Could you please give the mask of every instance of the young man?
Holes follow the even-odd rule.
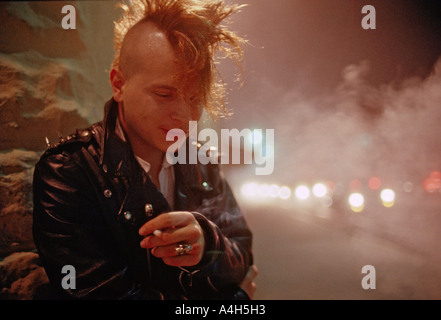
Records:
[[[61,298],[104,299],[251,299],[255,285],[253,281],[257,270],[252,264],[252,235],[228,185],[223,178],[217,165],[170,165],[167,155],[173,142],[166,139],[167,133],[177,128],[188,134],[190,121],[199,121],[204,107],[211,114],[216,115],[222,107],[220,86],[215,79],[214,55],[224,41],[229,47],[223,51],[235,59],[240,53],[240,38],[219,24],[237,9],[215,0],[143,0],[124,7],[125,13],[115,26],[115,44],[116,54],[110,74],[113,97],[106,105],[104,120],[72,135],[56,146],[51,146],[36,165],[34,179],[34,240],[43,265],[54,288]],[[76,272],[66,281],[65,266]]]

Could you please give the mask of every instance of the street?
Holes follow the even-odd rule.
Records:
[[[399,206],[385,210],[378,209],[355,214],[346,211],[343,219],[339,208],[326,208],[327,213],[320,208],[300,208],[289,202],[279,206],[272,203],[255,205],[251,203],[242,204],[251,229],[254,234],[254,248],[255,262],[259,269],[255,299],[268,300],[400,300],[441,299],[441,269],[439,265],[441,258],[439,247],[441,214],[438,198],[423,205],[410,199]],[[365,290],[362,286],[362,279],[367,275],[362,273],[362,268],[367,265],[374,266],[376,273],[376,290]]]

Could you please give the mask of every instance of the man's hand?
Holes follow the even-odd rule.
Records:
[[[141,242],[141,247],[147,249],[151,249],[152,254],[156,257],[160,258],[168,265],[178,267],[190,267],[199,264],[204,254],[205,242],[203,231],[196,219],[190,212],[171,212],[162,214],[143,225],[139,230],[139,234],[145,237]],[[181,244],[193,246],[191,251],[184,255],[180,255],[177,249]]]
[[[258,275],[258,271],[257,266],[253,265],[249,268],[247,275],[241,284],[240,287],[247,293],[251,300],[254,299],[254,295],[257,287],[256,288],[256,284],[254,281]]]

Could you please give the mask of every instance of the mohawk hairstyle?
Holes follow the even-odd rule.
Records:
[[[125,36],[130,28],[142,21],[150,21],[165,32],[177,55],[185,67],[185,73],[198,75],[200,80],[201,102],[209,114],[215,119],[232,115],[226,107],[225,96],[225,85],[216,66],[215,56],[217,52],[223,53],[224,57],[232,59],[242,70],[241,65],[243,54],[242,45],[247,42],[235,33],[220,24],[244,6],[234,5],[229,6],[221,0],[129,0],[119,6],[124,10],[121,18],[115,22],[114,38],[115,57],[111,68],[119,68],[121,47]]]

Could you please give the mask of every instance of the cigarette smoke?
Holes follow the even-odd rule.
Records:
[[[272,103],[271,116],[265,125],[276,129],[275,158],[276,175],[287,183],[296,183],[301,180],[328,179],[346,182],[352,179],[366,180],[375,175],[395,181],[410,181],[419,185],[432,170],[441,170],[441,60],[434,66],[432,74],[425,78],[416,77],[394,82],[376,87],[367,80],[370,70],[370,63],[366,61],[347,66],[342,72],[342,80],[333,92],[312,98],[304,95],[300,89],[295,88],[286,92],[268,83],[264,84],[267,88],[266,92],[273,92],[272,97],[281,97]],[[264,104],[256,113],[268,113],[268,105]]]

